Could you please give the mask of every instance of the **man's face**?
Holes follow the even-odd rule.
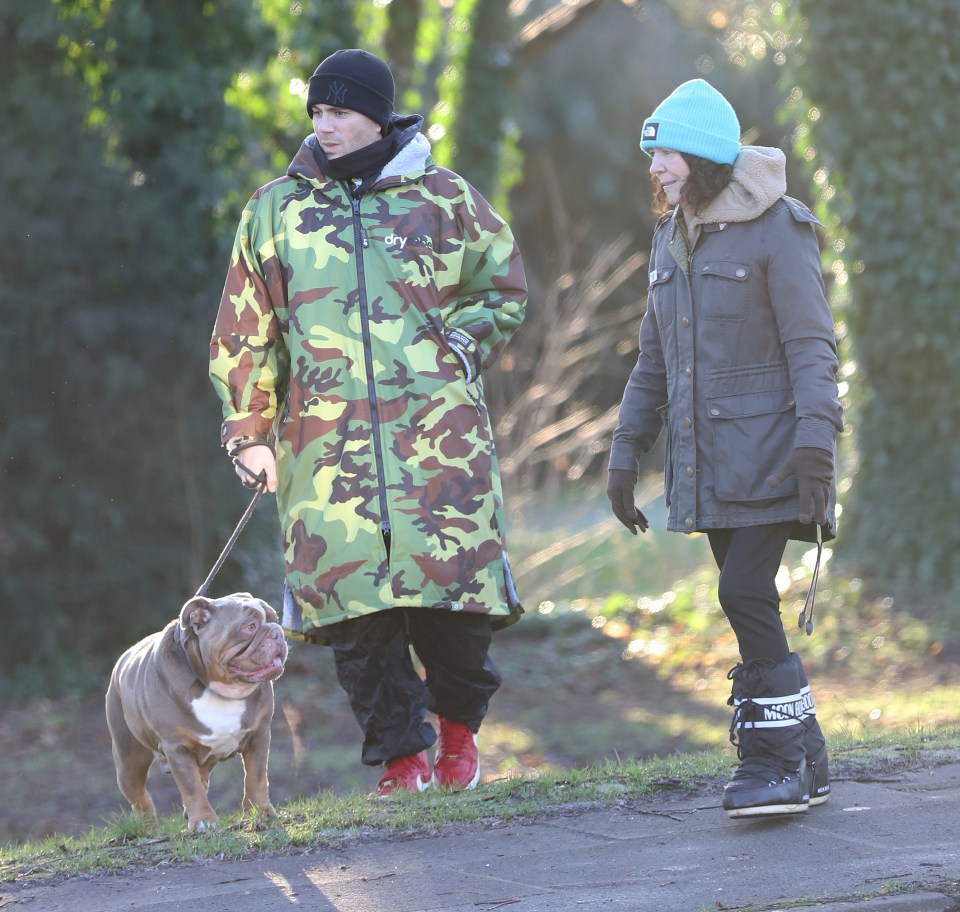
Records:
[[[362,148],[381,139],[381,128],[376,122],[355,110],[322,104],[314,105],[312,119],[314,131],[327,158],[332,160]]]
[[[682,191],[690,175],[690,167],[679,152],[669,149],[655,148],[653,154],[649,172],[658,179],[667,199],[669,205],[674,206],[679,202]]]

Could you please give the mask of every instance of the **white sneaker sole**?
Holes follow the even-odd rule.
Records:
[[[809,803],[792,803],[788,804],[768,805],[763,806],[743,808],[734,808],[726,810],[727,815],[732,818],[757,817],[802,813],[807,811]]]
[[[381,794],[376,791],[370,794],[370,798],[381,800],[388,800],[402,792],[408,792],[413,793],[413,789],[395,788],[390,792],[385,794]],[[434,781],[432,776],[424,781],[418,774],[416,785],[416,792],[419,793],[424,791],[434,785]]]

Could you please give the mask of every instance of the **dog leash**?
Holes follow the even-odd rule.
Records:
[[[241,463],[237,463],[244,471],[254,479],[253,483],[242,482],[247,487],[256,486],[257,490],[221,553],[207,577],[196,593],[194,597],[205,596],[213,580],[221,568],[248,521],[266,489],[266,471],[261,471],[260,475],[255,475]]]
[[[798,621],[798,628],[805,631],[808,636],[812,635],[814,624],[814,608],[823,546],[821,525],[817,524],[816,529],[816,535],[817,553],[810,586],[802,609],[799,614]]]

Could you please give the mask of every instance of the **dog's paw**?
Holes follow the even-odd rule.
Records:
[[[242,805],[242,811],[245,816],[277,816],[277,810],[269,800],[256,802],[245,800]]]

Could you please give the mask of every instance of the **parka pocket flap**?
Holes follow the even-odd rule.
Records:
[[[677,267],[675,266],[667,266],[651,270],[649,273],[649,285],[651,288],[664,283],[669,280]]]
[[[784,412],[796,406],[792,391],[788,389],[750,392],[711,398],[707,400],[708,415],[713,419],[735,419]]]
[[[751,269],[750,264],[727,261],[713,261],[705,264],[700,267],[701,274],[711,276],[715,276],[741,282],[746,281],[749,277]]]

